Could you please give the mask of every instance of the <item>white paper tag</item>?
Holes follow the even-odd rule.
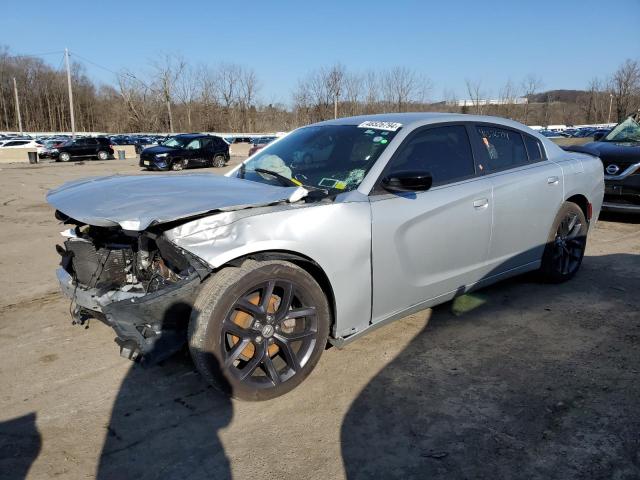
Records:
[[[357,126],[360,128],[376,129],[380,130],[393,131],[397,131],[403,125],[400,123],[393,122],[375,121],[366,121]]]

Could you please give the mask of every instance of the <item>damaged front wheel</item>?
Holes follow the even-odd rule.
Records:
[[[319,285],[308,272],[291,263],[282,261],[259,262],[247,259],[240,267],[229,267],[219,272],[204,284],[194,306],[189,327],[189,344],[194,363],[202,375],[213,385],[240,399],[249,400],[265,400],[282,395],[298,385],[310,374],[325,347],[328,335],[330,314],[327,300]]]

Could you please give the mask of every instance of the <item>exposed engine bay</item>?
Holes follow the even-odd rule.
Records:
[[[148,293],[153,292],[186,278],[193,269],[183,256],[179,255],[171,244],[159,237],[146,232],[128,236],[123,230],[116,227],[99,227],[83,225],[67,231],[63,249],[58,250],[63,258],[63,267],[73,276],[78,284],[86,288],[95,288],[99,291],[107,291],[117,289],[134,293]]]
[[[143,360],[147,363],[154,363],[167,357],[180,348],[186,342],[186,330],[194,297],[200,282],[212,271],[202,261],[168,241],[161,230],[126,231],[119,227],[103,227],[83,224],[57,212],[57,217],[72,228],[61,233],[65,239],[62,246],[58,245],[57,250],[61,257],[61,267],[57,274],[64,293],[71,299],[71,313],[75,324],[86,325],[93,318],[100,320],[113,328],[117,334],[116,342],[120,345],[122,355],[133,360]]]

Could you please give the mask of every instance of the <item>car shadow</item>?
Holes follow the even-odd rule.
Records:
[[[25,479],[31,466],[38,456],[42,446],[42,438],[36,424],[36,413],[29,413],[29,414],[6,421],[0,422],[0,479],[7,480],[18,480]]]
[[[159,364],[149,367],[133,364],[122,383],[113,406],[96,475],[98,479],[148,478],[231,479],[230,466],[217,432],[229,424],[234,413],[230,398],[209,386],[198,374],[186,348]],[[207,358],[213,365],[218,364],[212,354]]]
[[[599,216],[599,220],[610,222],[615,222],[633,224],[640,224],[640,213],[630,213],[614,212],[602,211]]]
[[[640,382],[636,381],[640,365],[637,349],[640,344],[640,296],[640,255],[618,254],[585,258],[581,271],[568,283],[553,285],[535,283],[530,276],[518,277],[463,296],[433,309],[428,323],[406,348],[371,380],[352,403],[341,425],[341,448],[346,475],[348,479],[467,478],[639,478]]]

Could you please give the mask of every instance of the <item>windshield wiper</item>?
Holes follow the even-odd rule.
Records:
[[[297,187],[301,185],[288,178],[274,171],[266,169],[260,168],[253,169],[255,172],[262,173],[273,176],[275,178],[280,181],[283,186],[293,186]]]

